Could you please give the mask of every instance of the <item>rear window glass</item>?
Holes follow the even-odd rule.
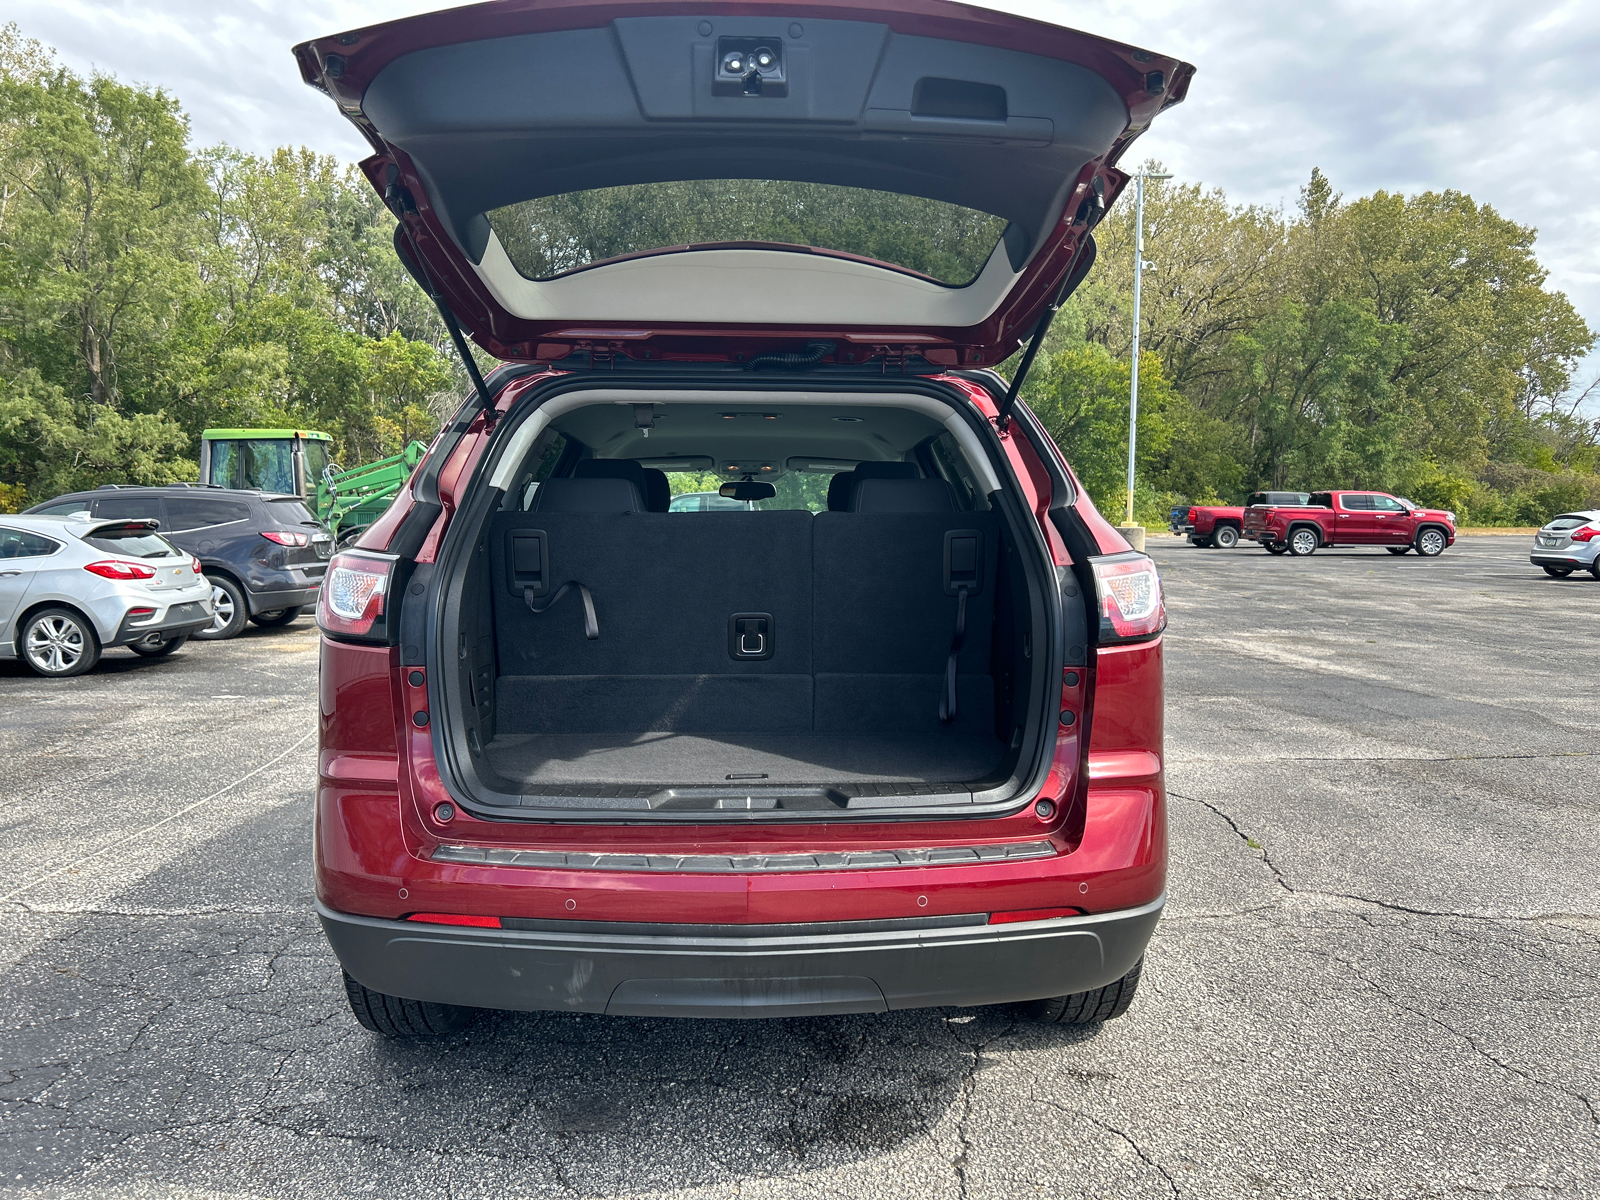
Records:
[[[1549,522],[1546,528],[1555,531],[1566,531],[1581,527],[1589,523],[1589,518],[1574,516],[1560,516]]]
[[[1274,506],[1293,506],[1306,505],[1309,494],[1301,493],[1274,491],[1252,493],[1247,501],[1247,506],[1269,505]]]
[[[29,532],[0,528],[0,559],[13,559],[37,557],[50,555],[60,548],[60,543],[45,536]]]
[[[978,276],[1007,226],[1006,220],[950,203],[894,193],[826,184],[734,179],[641,184],[586,190],[531,200],[489,211],[485,215],[515,268],[527,279],[545,280],[620,256],[716,243],[761,243],[789,248],[817,248],[853,254],[910,270],[950,286],[965,286]]]
[[[63,516],[79,513],[86,514],[90,512],[91,501],[87,498],[82,498],[43,506],[32,510],[34,515]]]
[[[1332,493],[1316,493],[1310,495],[1308,506],[1329,508],[1333,507]]]
[[[291,523],[308,524],[318,524],[315,516],[304,502],[298,499],[280,499],[268,502],[271,515],[279,520]]]
[[[249,520],[251,516],[250,506],[245,502],[211,498],[196,498],[174,497],[166,500],[167,521],[165,527],[171,530],[186,530]]]
[[[131,494],[99,498],[94,501],[93,513],[95,517],[111,519],[122,518],[151,518],[158,519],[162,516],[160,498],[147,494]]]
[[[82,539],[88,546],[126,558],[159,558],[183,554],[160,534],[141,527],[135,527],[125,530],[113,528],[99,531]]]

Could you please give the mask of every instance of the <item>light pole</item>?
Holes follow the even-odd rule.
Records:
[[[1140,174],[1136,178],[1136,212],[1135,271],[1133,301],[1133,323],[1130,410],[1125,526],[1131,529],[1134,525],[1135,456],[1137,428],[1142,274],[1153,265],[1143,259],[1144,184],[1146,179],[1163,180],[1171,178],[1170,174]]]

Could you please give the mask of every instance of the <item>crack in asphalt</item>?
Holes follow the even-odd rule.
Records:
[[[1284,873],[1273,861],[1265,846],[1249,835],[1229,813],[1211,802],[1168,790],[1167,797],[1199,805],[1221,818],[1247,847],[1257,854],[1287,898],[1337,900],[1363,904],[1406,915],[1511,924],[1552,924],[1587,937],[1596,936],[1560,923],[1566,921],[1600,919],[1600,913],[1591,913],[1559,911],[1530,914],[1501,915],[1453,910],[1433,910],[1351,893],[1301,888],[1290,883]],[[1194,917],[1176,916],[1171,920],[1212,919],[1270,910],[1280,903],[1258,905],[1229,914],[1205,914]]]
[[[1350,960],[1334,953],[1326,953],[1325,957],[1343,967],[1351,976],[1367,986],[1396,1007],[1421,1018],[1459,1039],[1478,1055],[1502,1070],[1535,1085],[1555,1091],[1579,1102],[1587,1110],[1593,1135],[1600,1139],[1600,1113],[1593,1098],[1583,1093],[1534,1075],[1530,1072],[1506,1062],[1483,1047],[1474,1036],[1456,1028],[1435,1015],[1406,1002],[1365,974]]]
[[[1056,1101],[1030,1093],[1029,1101],[1053,1108],[1066,1115],[1079,1118],[1119,1138],[1129,1146],[1138,1158],[1162,1177],[1175,1200],[1181,1200],[1182,1193],[1175,1178],[1165,1166],[1161,1163],[1132,1136],[1124,1130],[1080,1109],[1073,1109]]]
[[[952,1037],[972,1054],[970,1064],[962,1073],[958,1088],[960,1108],[956,1121],[956,1134],[961,1148],[950,1164],[955,1172],[959,1196],[964,1200],[969,1197],[969,1182],[967,1176],[969,1154],[973,1145],[968,1136],[967,1127],[972,1112],[972,1101],[976,1088],[978,1074],[987,1046],[1013,1033],[1017,1024],[1016,1016],[1012,1013],[1006,1026],[1000,1032],[975,1042],[969,1042],[959,1036],[955,1028],[948,1020],[943,1024]]]

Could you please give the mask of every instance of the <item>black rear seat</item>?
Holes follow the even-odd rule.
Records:
[[[810,514],[803,512],[667,514],[543,508],[536,503],[534,512],[499,512],[491,523],[489,538],[499,674],[500,728],[527,732],[782,732],[809,730],[811,719],[812,554]],[[543,613],[531,613],[523,598],[515,548],[540,533],[545,596],[569,579],[583,583],[593,596],[601,636],[586,638],[581,610],[571,595]],[[771,657],[738,660],[729,655],[730,619],[739,614],[768,614]],[[539,492],[565,482],[587,489],[633,486],[622,479],[549,480]]]
[[[499,729],[521,733],[725,732],[730,733],[992,733],[994,714],[990,662],[998,539],[996,514],[956,511],[950,486],[940,479],[882,478],[870,472],[850,490],[851,511],[664,514],[638,511],[638,485],[627,478],[551,479],[538,490],[533,511],[498,513],[489,535],[498,663]],[[567,580],[583,583],[593,596],[601,637],[588,640],[579,604],[570,596],[539,614],[524,599],[525,569],[538,569],[545,598]],[[772,657],[747,660],[730,656],[730,619],[740,614],[769,614]],[[940,722],[940,708],[962,582],[969,587],[965,636],[956,660],[960,701],[954,722]]]

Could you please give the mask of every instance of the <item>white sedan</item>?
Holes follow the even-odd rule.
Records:
[[[0,658],[19,658],[38,675],[67,678],[91,670],[107,647],[124,646],[145,657],[171,654],[212,621],[212,590],[198,559],[176,548],[156,531],[160,522],[146,519],[92,520],[81,514],[67,517],[0,516]]]

